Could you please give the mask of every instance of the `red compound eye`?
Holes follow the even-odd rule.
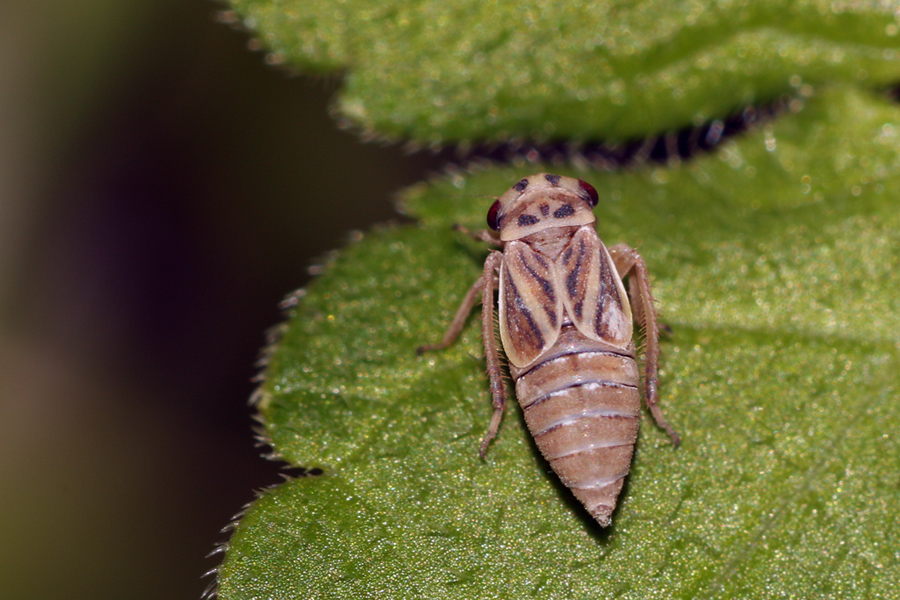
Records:
[[[582,190],[586,192],[589,197],[588,202],[592,209],[598,204],[599,198],[598,194],[595,188],[590,184],[584,181],[579,179],[578,183]]]
[[[499,212],[501,206],[499,199],[493,203],[488,212],[487,217],[487,223],[490,228],[495,231],[499,231],[500,227],[500,223]]]

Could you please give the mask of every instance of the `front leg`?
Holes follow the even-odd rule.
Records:
[[[419,355],[429,351],[445,349],[451,345],[463,330],[467,318],[478,299],[480,294],[485,286],[485,281],[489,279],[492,284],[495,276],[495,271],[487,272],[487,261],[492,260],[490,255],[485,264],[484,274],[471,286],[440,343],[420,346],[416,350]],[[476,240],[483,241],[496,245],[503,245],[489,231],[481,230],[473,232],[461,225],[456,224],[453,229],[462,232]]]
[[[505,387],[495,331],[494,310],[495,312],[494,293],[495,275],[498,271],[503,260],[503,254],[493,250],[485,261],[483,274],[484,286],[482,293],[482,336],[494,410],[487,433],[481,444],[479,452],[480,456],[484,459],[487,447],[498,431],[505,407]]]
[[[487,446],[498,432],[505,406],[505,388],[496,337],[494,331],[494,298],[495,280],[504,256],[500,252],[492,251],[486,259],[482,276],[470,287],[442,340],[437,344],[421,346],[416,350],[420,354],[428,351],[444,349],[453,343],[464,328],[466,319],[480,296],[482,303],[482,335],[494,411],[487,433],[480,446],[479,454],[484,459]]]
[[[456,313],[441,342],[430,345],[424,345],[417,348],[417,353],[422,354],[429,351],[446,349],[453,343],[462,331],[468,316],[477,301],[481,296],[485,283],[485,276],[482,276],[471,286]],[[493,279],[493,274],[490,274],[490,278]]]
[[[452,227],[457,231],[459,231],[467,235],[477,241],[481,241],[493,245],[493,246],[502,248],[504,243],[500,241],[496,233],[488,230],[483,230],[473,231],[460,224],[456,224]]]
[[[645,341],[644,365],[645,369],[645,401],[657,424],[668,432],[675,447],[680,443],[679,437],[666,420],[658,403],[658,378],[659,336],[657,316],[654,301],[652,296],[648,271],[645,262],[638,252],[625,244],[619,244],[609,248],[610,255],[621,278],[629,277],[629,294],[635,319],[644,331]]]

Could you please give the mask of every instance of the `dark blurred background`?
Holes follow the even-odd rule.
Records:
[[[439,168],[438,158],[425,154],[407,156],[398,146],[363,145],[355,134],[340,132],[326,111],[338,82],[300,77],[270,65],[245,34],[218,21],[224,6],[202,0],[5,0],[0,7],[0,481],[0,599],[197,599],[209,581],[200,579],[221,557],[204,558],[225,535],[218,532],[259,488],[280,482],[279,465],[260,458],[247,401],[265,329],[281,320],[277,305],[282,296],[309,281],[307,270],[323,252],[342,245],[347,231],[394,218],[391,194]]]

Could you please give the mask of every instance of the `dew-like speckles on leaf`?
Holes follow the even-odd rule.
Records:
[[[500,168],[411,188],[403,197],[403,208],[421,223],[381,230],[344,249],[301,299],[268,368],[262,416],[275,450],[295,465],[322,469],[322,475],[291,480],[263,494],[238,524],[218,576],[222,600],[261,598],[433,598],[660,599],[893,598],[900,575],[897,547],[897,491],[900,487],[900,294],[900,143],[884,132],[900,131],[900,108],[859,90],[835,88],[810,100],[805,108],[730,142],[718,152],[675,167],[592,174],[539,164],[528,169]],[[491,412],[476,318],[451,349],[418,357],[416,346],[438,340],[468,286],[478,277],[485,250],[450,225],[481,226],[490,199],[524,176],[542,170],[583,177],[598,189],[598,232],[608,244],[626,242],[639,248],[651,269],[662,320],[669,330],[662,347],[660,400],[684,443],[675,451],[649,418],[643,422],[636,458],[611,529],[603,532],[553,476],[526,435],[517,409],[510,409],[485,462],[477,451]]]

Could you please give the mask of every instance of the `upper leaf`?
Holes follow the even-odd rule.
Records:
[[[746,2],[703,0],[655,0],[640,2],[544,0],[489,1],[481,0],[230,0],[248,27],[255,30],[278,59],[312,72],[345,71],[345,86],[337,104],[339,113],[366,130],[385,136],[408,138],[424,144],[463,140],[544,139],[630,139],[718,118],[749,103],[769,101],[780,94],[823,82],[850,81],[876,86],[900,80],[900,28],[896,3],[757,0]]]

